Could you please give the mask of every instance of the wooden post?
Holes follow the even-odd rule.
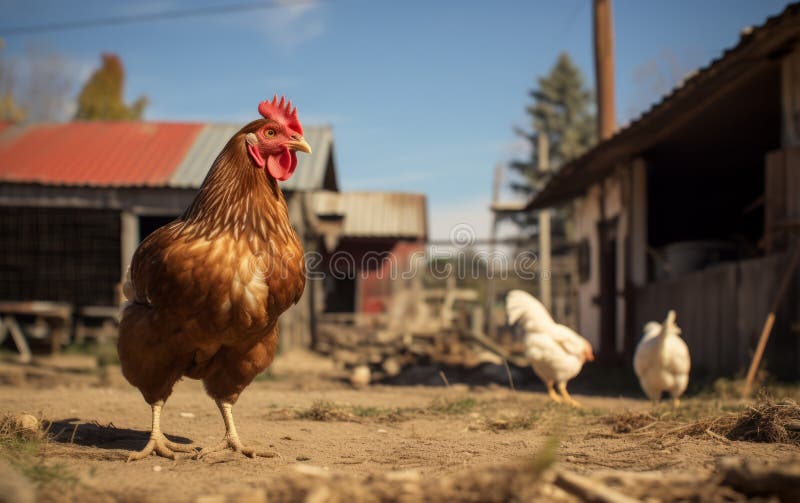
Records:
[[[487,274],[489,274],[487,289],[486,310],[486,315],[488,335],[493,341],[496,336],[496,327],[494,323],[494,310],[496,299],[496,284],[494,266],[494,254],[496,250],[496,245],[498,221],[497,211],[493,211],[490,233],[489,260],[487,266]],[[503,178],[503,166],[499,164],[495,167],[492,194],[492,204],[499,202],[500,190]]]
[[[615,133],[614,64],[614,48],[611,0],[593,0],[594,49],[596,96],[598,112],[597,119],[598,136],[601,141],[609,138]],[[601,359],[611,359],[615,357],[616,347],[615,343],[608,347],[609,343],[616,340],[616,334],[609,335],[607,332],[613,328],[615,333],[616,307],[616,277],[608,278],[605,281],[614,281],[613,291],[610,286],[606,292],[602,291],[606,286],[602,278],[611,271],[601,272],[607,265],[610,225],[606,220],[605,205],[605,191],[604,182],[600,182],[600,220],[598,228],[601,279],[601,342],[600,355]],[[604,300],[603,295],[612,295]]]
[[[539,264],[539,290],[540,300],[547,310],[552,313],[552,273],[551,250],[551,212],[549,209],[539,210],[538,218],[539,230],[538,228],[539,254],[538,260]],[[540,173],[545,173],[549,171],[549,140],[546,131],[539,131],[537,135],[537,156],[538,164],[537,168]]]
[[[598,107],[598,133],[601,140],[609,138],[614,134],[615,128],[614,70],[614,42],[612,16],[611,0],[594,0],[594,48],[596,83],[596,96]]]
[[[137,215],[132,212],[124,209],[120,214],[120,255],[121,277],[120,284],[123,285],[126,279],[127,270],[130,265],[133,256],[139,243],[139,224]],[[118,302],[122,303],[122,298],[117,298]]]
[[[776,313],[785,294],[794,277],[795,270],[800,263],[800,242],[797,242],[790,263],[784,276],[776,296],[774,299],[762,330],[753,359],[749,368],[744,388],[742,392],[743,398],[747,398],[751,393],[756,374],[764,353],[766,345],[774,325]]]

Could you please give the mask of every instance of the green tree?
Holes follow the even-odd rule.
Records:
[[[78,106],[75,116],[75,120],[137,120],[141,118],[148,101],[146,97],[141,97],[130,105],[126,105],[123,100],[124,83],[125,77],[123,65],[119,57],[114,54],[103,54],[101,67],[95,71],[84,85],[78,97]]]
[[[14,97],[10,92],[7,92],[0,96],[0,122],[8,122],[15,123],[22,122],[26,116],[26,112],[22,107],[18,105]]]
[[[580,70],[566,53],[562,53],[548,75],[538,79],[538,87],[529,93],[534,102],[525,109],[531,121],[532,131],[518,129],[517,133],[529,140],[531,145],[530,156],[527,160],[511,162],[511,168],[520,174],[520,179],[511,183],[512,190],[528,198],[535,196],[542,189],[553,174],[557,173],[563,165],[587,151],[596,141],[596,126],[593,103],[593,94],[587,86]],[[549,171],[543,172],[538,169],[537,139],[539,134],[546,134],[549,141]],[[537,232],[536,216],[528,212],[514,215],[514,220],[527,234],[535,236]],[[554,237],[566,237],[565,223],[566,215],[563,210],[555,214],[552,221]]]

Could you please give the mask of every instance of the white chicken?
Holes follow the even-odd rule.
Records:
[[[567,392],[567,382],[579,374],[585,362],[594,360],[591,344],[585,339],[567,326],[556,323],[543,305],[534,297],[528,293],[520,290],[513,290],[506,296],[506,307],[509,323],[514,324],[521,320],[525,331],[526,354],[536,375],[545,382],[549,397],[559,403],[563,401],[574,406],[581,406]],[[554,387],[558,387],[561,397],[557,394]]]
[[[636,349],[634,357],[634,369],[643,390],[650,400],[657,403],[660,399],[663,392],[668,392],[672,398],[674,408],[680,405],[679,398],[687,388],[691,363],[688,346],[680,337],[681,330],[675,323],[676,311],[670,310],[664,323],[652,322],[647,323],[644,328],[644,334]]]

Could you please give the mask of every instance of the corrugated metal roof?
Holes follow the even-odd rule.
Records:
[[[612,169],[617,159],[610,159],[601,165],[595,161],[602,154],[617,148],[625,155],[624,149],[618,147],[630,143],[630,138],[651,124],[656,123],[667,110],[696,93],[715,91],[707,85],[724,72],[734,75],[742,71],[742,67],[752,66],[757,59],[763,59],[766,54],[756,54],[757,50],[766,53],[767,58],[775,55],[768,52],[788,40],[791,44],[800,31],[800,1],[787,6],[780,14],[768,18],[761,26],[744,28],[741,33],[739,43],[723,51],[721,55],[704,66],[693,72],[628,124],[617,130],[613,136],[599,143],[580,157],[567,163],[527,205],[527,209],[540,209],[557,204],[577,195],[589,185],[594,183]],[[598,172],[590,175],[583,173],[591,168]],[[609,158],[622,156],[613,156],[609,153]],[[583,180],[576,180],[583,175]]]
[[[242,125],[222,124],[194,124],[139,122],[75,122],[60,124],[43,124],[5,128],[0,139],[0,182],[40,183],[48,185],[129,186],[160,186],[198,189],[216,157],[233,134],[240,129]],[[313,155],[299,154],[297,168],[293,176],[281,185],[285,190],[306,191],[324,189],[338,190],[333,153],[333,134],[330,126],[311,126],[305,128],[305,137],[313,151]]]
[[[340,215],[344,217],[342,234],[349,237],[400,237],[426,239],[427,235],[426,198],[421,194],[378,192],[347,192],[343,193],[326,191],[322,191],[311,194],[313,211],[320,216]]]
[[[201,185],[210,167],[227,142],[243,126],[228,124],[208,124],[203,127],[195,141],[172,174],[167,185],[176,187],[197,188]]]
[[[304,128],[304,137],[313,150],[313,155],[298,154],[298,165],[292,177],[281,184],[282,188],[289,190],[306,191],[324,188],[336,189],[335,173],[327,173],[332,152],[333,134],[330,126],[310,126]],[[169,182],[170,186],[195,188],[200,186],[213,162],[228,141],[242,126],[229,124],[210,124],[205,126],[188,152],[174,172]],[[326,175],[333,176],[333,186],[325,187]]]
[[[202,126],[197,124],[140,123],[133,122],[77,122],[62,124],[46,124],[24,127],[18,130],[7,130],[0,142],[0,181],[11,181],[66,185],[126,186],[147,186],[164,185],[175,167],[192,144]]]

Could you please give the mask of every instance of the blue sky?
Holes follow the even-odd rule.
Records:
[[[343,190],[399,190],[427,193],[432,236],[443,239],[457,222],[472,224],[480,236],[488,234],[490,188],[494,164],[525,156],[525,145],[511,132],[514,125],[526,126],[527,93],[538,77],[548,72],[560,52],[569,52],[592,87],[591,0],[534,1],[384,0],[314,0],[273,9],[11,37],[5,39],[5,56],[18,59],[30,45],[62,53],[79,83],[98,65],[100,52],[115,52],[122,57],[128,75],[126,93],[130,100],[146,94],[152,102],[145,114],[149,120],[245,122],[255,117],[257,102],[278,92],[296,102],[303,123],[329,123],[334,126],[340,182]],[[615,0],[614,5],[617,116],[620,125],[630,120],[690,71],[706,63],[737,42],[741,28],[760,24],[769,16],[779,13],[788,2],[773,0],[715,0],[691,1]],[[237,3],[242,0],[144,0],[140,2],[37,0],[0,0],[0,37],[4,28]]]

